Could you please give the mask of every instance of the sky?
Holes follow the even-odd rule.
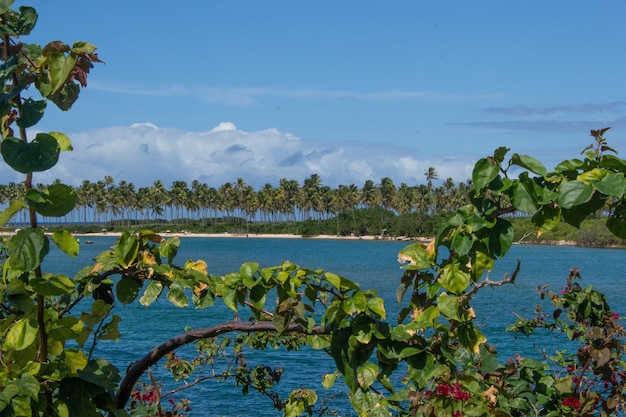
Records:
[[[470,178],[474,162],[502,146],[538,158],[550,169],[562,160],[576,157],[593,141],[588,130],[611,126],[607,136],[610,146],[626,154],[626,30],[623,25],[626,3],[621,1],[456,1],[280,1],[130,0],[122,1],[34,0],[15,4],[35,6],[40,15],[35,31],[23,41],[34,43],[88,41],[96,45],[102,63],[90,72],[87,87],[69,112],[60,112],[50,103],[44,119],[30,132],[62,131],[71,138],[75,151],[62,154],[59,164],[49,172],[36,174],[35,182],[47,183],[57,178],[71,185],[103,179],[107,175],[142,186],[163,182],[199,180],[216,187],[239,178],[260,189],[266,183],[277,185],[281,178],[303,180],[316,172],[327,186],[356,184],[389,176],[397,185],[425,183],[424,171],[434,166],[441,181],[449,177],[461,182]],[[22,179],[0,163],[0,177],[12,182]]]

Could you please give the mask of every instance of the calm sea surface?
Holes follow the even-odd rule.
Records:
[[[579,267],[585,284],[590,284],[605,293],[613,310],[626,315],[626,289],[625,270],[626,250],[518,245],[513,247],[504,259],[497,263],[490,276],[494,281],[513,271],[518,258],[523,264],[515,285],[484,289],[475,299],[474,306],[489,343],[496,346],[503,361],[516,352],[526,356],[538,356],[541,349],[550,352],[562,347],[563,340],[556,337],[536,337],[515,339],[511,333],[505,333],[504,328],[516,321],[516,314],[530,316],[539,300],[536,286],[547,284],[554,290],[562,289],[571,267]],[[359,283],[363,289],[375,288],[384,300],[392,323],[398,310],[394,293],[402,273],[397,262],[397,254],[407,242],[356,240],[222,238],[183,238],[177,258],[179,265],[188,259],[207,261],[211,275],[237,271],[245,261],[256,261],[263,267],[278,265],[285,260],[313,269],[321,268],[344,276]],[[122,371],[132,362],[146,354],[152,347],[184,331],[185,325],[200,329],[232,318],[232,312],[218,303],[206,310],[178,309],[161,300],[146,309],[136,303],[130,306],[118,306],[115,313],[122,317],[120,328],[123,337],[117,342],[101,342],[98,355],[113,361]],[[258,394],[243,395],[233,382],[208,381],[178,395],[192,399],[193,416],[273,416],[281,414],[272,409],[270,400]],[[299,386],[316,389],[322,401],[325,395],[337,394],[337,390],[329,392],[320,386],[321,376],[332,371],[333,361],[321,351],[287,352],[283,350],[271,350],[250,356],[249,364],[261,363],[284,368],[284,374],[279,387],[284,394]],[[81,245],[81,254],[74,260],[53,250],[46,261],[46,270],[72,276],[83,266],[91,262],[93,256],[113,246],[115,237],[94,237],[92,245]],[[343,399],[338,406],[344,415],[350,415],[348,403]],[[335,385],[342,390],[342,380]]]

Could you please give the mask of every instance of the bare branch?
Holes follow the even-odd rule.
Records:
[[[117,396],[116,407],[120,409],[124,408],[129,398],[134,385],[144,372],[166,355],[182,346],[189,344],[201,339],[216,337],[222,334],[238,331],[247,333],[266,332],[277,332],[276,328],[273,322],[252,322],[230,321],[207,328],[195,329],[175,337],[153,348],[149,353],[129,367],[126,375],[121,382],[119,391]],[[315,326],[310,333],[305,328],[298,324],[292,323],[283,332],[288,333],[319,334],[327,334],[330,332],[320,326]]]
[[[516,268],[510,276],[507,275],[505,278],[499,281],[491,281],[488,277],[479,283],[475,284],[474,287],[461,296],[460,306],[465,306],[469,301],[474,294],[478,292],[481,288],[486,287],[496,287],[501,286],[507,284],[514,284],[521,267],[521,262],[518,258]]]

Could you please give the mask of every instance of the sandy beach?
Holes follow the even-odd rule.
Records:
[[[382,238],[378,236],[369,235],[363,236],[351,236],[325,235],[305,236],[293,234],[247,234],[243,233],[239,234],[225,232],[212,234],[208,233],[170,232],[172,233],[163,232],[158,234],[166,238],[170,237],[189,238],[257,238],[261,239],[268,238],[291,239],[324,239],[347,240],[373,240],[396,241],[413,241],[428,242],[432,239],[426,238],[412,238],[400,236],[398,237],[387,237]],[[122,233],[114,232],[99,232],[97,233],[73,233],[74,236],[79,237],[119,236]]]

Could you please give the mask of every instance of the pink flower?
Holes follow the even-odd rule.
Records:
[[[452,412],[452,417],[462,417],[463,415],[462,411],[458,410],[456,410]]]

